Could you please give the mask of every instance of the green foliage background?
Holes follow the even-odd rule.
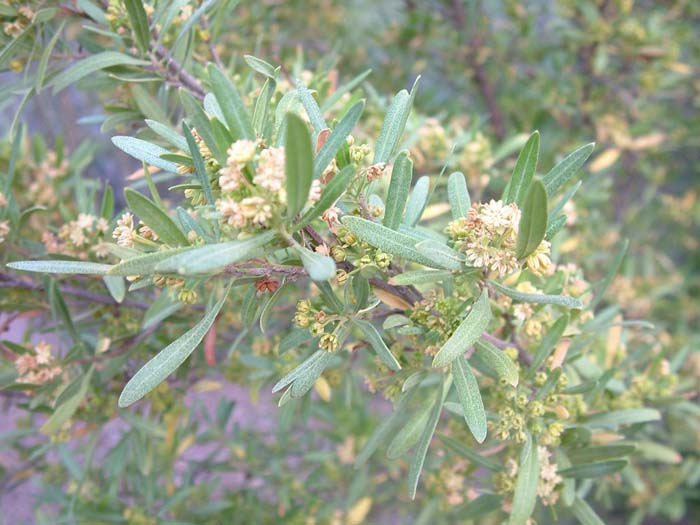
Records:
[[[162,40],[166,47],[178,44],[176,57],[197,79],[215,54],[236,72],[236,81],[253,87],[243,56],[253,54],[308,82],[320,93],[372,68],[364,89],[369,104],[362,134],[377,136],[390,95],[422,76],[405,138],[419,174],[436,174],[444,167],[465,172],[473,202],[498,196],[531,129],[541,134],[540,166],[551,166],[581,144],[597,142],[575,201],[575,221],[560,252],[574,254],[590,283],[601,281],[625,238],[631,247],[597,315],[602,319],[650,321],[654,329],[619,332],[602,326],[596,345],[620,345],[629,351],[625,360],[645,362],[634,385],[664,411],[664,423],[640,428],[647,447],[632,474],[607,476],[588,496],[605,523],[692,523],[700,513],[700,408],[699,293],[700,285],[698,151],[700,131],[700,40],[700,3],[689,1],[668,2],[620,0],[503,2],[315,0],[280,2],[210,2],[207,15],[188,28],[185,20]],[[380,453],[360,471],[337,459],[344,447],[356,451],[386,414],[386,407],[353,392],[362,388],[329,374],[330,385],[350,391],[326,403],[305,401],[293,410],[281,408],[278,423],[240,424],[241,413],[276,411],[264,387],[297,364],[295,354],[266,360],[271,342],[259,335],[224,341],[236,359],[222,359],[213,371],[200,355],[150,397],[150,409],[138,412],[118,411],[116,402],[127,370],[133,376],[132,343],[143,356],[154,354],[191,326],[191,311],[175,312],[173,322],[138,335],[143,307],[138,297],[118,311],[97,301],[86,315],[66,306],[54,278],[18,282],[17,274],[6,274],[0,287],[3,321],[16,312],[51,312],[48,330],[76,339],[76,330],[123,345],[124,353],[107,364],[108,384],[91,386],[69,425],[50,438],[36,432],[52,409],[48,392],[29,398],[13,388],[0,391],[13,411],[0,440],[13,454],[0,467],[3,510],[30,485],[38,487],[31,499],[20,499],[24,518],[39,523],[352,523],[371,497],[371,511],[357,523],[465,523],[478,509],[443,504],[439,470],[429,474],[428,488],[414,504],[405,495],[406,462],[389,461]],[[41,53],[60,24],[65,24],[55,54],[89,56],[109,45],[85,28],[80,12],[110,12],[98,2],[32,2],[35,13],[54,8],[31,34],[15,45],[11,35],[2,35],[0,102],[5,115],[7,139],[0,147],[0,171],[9,173],[14,136],[24,118],[46,101],[61,100],[58,125],[73,147],[65,150],[67,164],[42,212],[26,214],[27,234],[16,230],[0,248],[3,263],[39,249],[41,229],[75,219],[78,211],[98,210],[106,178],[111,179],[119,209],[126,163],[106,138],[143,132],[143,118],[166,121],[178,114],[178,96],[163,86],[188,80],[157,70],[158,84],[132,82],[143,71],[117,69],[114,76],[92,75],[51,99],[57,77],[72,61],[52,57],[41,80]],[[48,163],[60,166],[63,140],[30,123],[15,164],[18,173],[38,173],[52,150],[59,154]],[[679,378],[671,400],[654,393],[654,368],[664,358]],[[22,177],[14,182],[22,210],[29,208],[40,192]],[[72,140],[80,116],[100,126],[83,141]],[[215,381],[249,386],[209,397],[195,394],[216,387]],[[13,20],[20,2],[0,3],[3,21]],[[536,523],[576,521],[542,511]],[[3,385],[12,382],[12,362],[4,359]],[[80,108],[84,104],[99,108],[98,119]],[[593,519],[579,508],[578,519],[588,525]],[[474,518],[476,523],[495,523],[493,515]],[[230,326],[245,328],[240,318],[229,317]],[[28,343],[34,325],[19,339]],[[261,405],[249,405],[247,399],[261,397]],[[233,395],[244,405],[234,409]],[[243,478],[226,478],[234,470]]]

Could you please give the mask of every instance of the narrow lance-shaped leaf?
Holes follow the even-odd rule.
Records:
[[[116,136],[111,139],[114,145],[129,155],[150,165],[158,167],[168,172],[176,173],[178,167],[176,163],[159,158],[161,155],[169,153],[166,149],[143,140],[127,136]]]
[[[452,373],[457,392],[458,398],[462,406],[465,420],[472,434],[478,443],[482,443],[486,437],[487,431],[487,423],[485,410],[477,381],[465,357],[461,354],[452,363]]]
[[[233,133],[234,137],[251,140],[255,140],[255,133],[249,116],[242,99],[236,87],[226,75],[215,64],[210,64],[208,69],[213,91],[224,115],[229,130]]]
[[[125,191],[125,197],[130,209],[154,232],[159,236],[162,241],[171,246],[182,246],[190,244],[184,234],[173,220],[159,207],[152,201],[133,189],[127,188]]]
[[[548,196],[550,196],[557,192],[557,190],[571,179],[583,165],[594,149],[595,143],[589,143],[579,148],[566,157],[546,174],[542,179]]]
[[[204,164],[204,160],[193,136],[192,131],[184,120],[182,123],[183,130],[194,165],[196,174],[204,192],[208,204],[212,206],[215,202],[211,186],[208,173]],[[218,222],[215,222],[215,226],[218,230]]]
[[[142,0],[124,0],[127,11],[139,50],[143,54],[145,54],[149,47],[150,35],[150,31],[147,17]]]
[[[292,398],[299,398],[306,394],[313,386],[316,381],[333,359],[334,355],[330,352],[324,351],[322,355],[307,369],[294,381],[289,391]]]
[[[516,257],[523,258],[529,255],[538,248],[546,233],[548,212],[547,207],[547,195],[543,183],[538,179],[534,179],[531,184],[523,205],[519,226],[516,248]]]
[[[428,422],[433,404],[428,399],[428,403],[425,403],[415,411],[401,428],[396,432],[387,449],[387,458],[393,460],[398,458],[410,450],[418,441]]]
[[[162,382],[183,363],[198,346],[213,324],[227,297],[231,286],[230,283],[219,300],[205,315],[203,319],[179,338],[165,348],[143,366],[130,380],[121,393],[118,404],[123,408],[129,406],[142,398]]]
[[[310,278],[315,281],[327,281],[335,276],[336,268],[335,262],[331,257],[317,253],[300,246],[295,246],[294,249],[301,259],[302,263]]]
[[[287,118],[285,149],[285,159],[287,206],[287,216],[292,219],[296,214],[302,210],[307,201],[313,177],[313,159],[311,139],[305,123],[300,117],[293,113],[288,113]]]
[[[304,214],[299,222],[296,226],[297,229],[302,229],[320,216],[334,204],[341,196],[347,188],[355,173],[355,165],[349,165],[344,168],[334,176],[322,191],[320,199]]]
[[[501,293],[518,301],[540,304],[550,304],[562,306],[570,308],[582,308],[583,304],[579,299],[569,296],[526,293],[510,288],[495,281],[489,281],[489,284]]]
[[[461,442],[451,437],[442,434],[438,434],[439,439],[445,446],[449,450],[467,459],[471,462],[494,472],[502,472],[504,469],[502,464],[468,447]]]
[[[395,371],[401,370],[400,364],[396,358],[392,353],[374,326],[370,322],[361,320],[355,320],[354,323],[362,330],[363,334],[367,339],[375,351],[377,355],[388,368]]]
[[[571,507],[572,512],[581,525],[605,525],[605,523],[590,506],[586,501],[577,496]]]
[[[447,184],[448,198],[453,219],[457,219],[466,216],[471,205],[471,202],[464,175],[460,172],[454,172],[449,176]]]
[[[466,259],[464,254],[455,250],[444,244],[435,240],[427,239],[417,243],[415,249],[420,253],[435,263],[441,268],[452,270],[463,270]]]
[[[530,185],[535,174],[538,160],[540,141],[539,131],[534,131],[522,149],[517,159],[513,174],[503,198],[506,203],[510,203],[514,202],[521,206],[528,193]]]
[[[410,94],[405,90],[401,90],[394,98],[387,112],[375,149],[375,153],[373,161],[375,164],[390,161],[402,135],[409,115],[415,94],[418,81],[420,77],[418,77],[414,83],[413,87]]]
[[[427,176],[421,176],[414,186],[409,198],[404,215],[403,224],[413,228],[420,220],[424,212],[428,202],[430,194],[430,178]]]
[[[557,471],[562,477],[595,479],[621,470],[627,466],[627,460],[612,460],[610,461],[606,461],[584,464],[576,465],[564,469],[560,469]]]
[[[319,107],[310,90],[298,79],[295,82],[296,87],[299,94],[299,98],[306,111],[313,128],[315,137],[323,130],[328,128],[328,126]]]
[[[542,365],[560,340],[569,321],[569,315],[565,314],[557,320],[543,338],[533,357],[533,361],[530,366],[530,370],[534,372]]]
[[[189,123],[196,131],[210,151],[213,156],[220,164],[224,165],[227,159],[226,146],[220,143],[214,132],[212,121],[202,108],[201,102],[194,97],[190,92],[182,88],[179,92],[180,100],[183,107]],[[187,135],[192,136],[192,131],[185,132],[185,136],[188,146],[185,150],[189,149],[195,163],[195,153],[201,154],[199,147],[197,147],[197,152],[194,152]]]
[[[415,247],[416,239],[408,235],[390,229],[384,226],[362,218],[353,216],[344,216],[341,222],[361,239],[376,247],[388,253],[401,258],[419,263],[429,267],[442,268],[436,261],[419,252]]]
[[[529,436],[523,447],[520,458],[511,511],[509,521],[509,525],[525,525],[527,521],[533,513],[536,503],[540,469],[537,444],[533,437]]]
[[[418,483],[428,450],[434,434],[441,414],[445,396],[450,386],[448,379],[441,387],[437,389],[436,396],[428,421],[422,433],[416,448],[414,457],[410,465],[408,481],[410,499],[415,499]]]
[[[274,238],[277,232],[269,231],[251,237],[222,243],[206,245],[179,252],[155,265],[158,272],[169,273],[194,274],[210,272],[231,264],[242,262],[258,255]]]
[[[319,178],[328,165],[330,164],[340,149],[346,142],[348,136],[354,128],[363,112],[365,105],[364,100],[360,100],[351,107],[335,127],[326,141],[319,151],[314,161],[314,178]]]
[[[432,363],[432,367],[437,367],[446,366],[463,353],[477,341],[486,330],[491,319],[491,311],[487,291],[484,289],[469,313],[451,336],[440,349],[435,356]]]
[[[393,230],[398,229],[402,218],[409,193],[411,184],[413,169],[413,164],[406,151],[402,151],[397,157],[394,163],[389,187],[386,198],[385,209],[383,221],[383,225]]]
[[[478,340],[475,344],[477,354],[484,362],[490,368],[501,378],[505,379],[511,386],[517,386],[519,379],[518,368],[511,358],[503,351],[498,349],[492,344],[483,340]]]
[[[382,441],[386,439],[394,429],[403,416],[407,409],[409,401],[413,396],[415,389],[402,394],[399,399],[391,415],[382,422],[371,435],[355,459],[354,467],[358,468],[364,464],[374,452]]]
[[[5,266],[16,270],[45,273],[71,274],[104,275],[113,267],[110,265],[84,261],[46,260],[40,261],[17,261],[9,263]]]
[[[49,84],[53,89],[53,94],[55,95],[70,85],[100,70],[111,67],[132,65],[137,66],[146,66],[151,64],[148,61],[137,59],[131,56],[121,53],[113,51],[105,51],[80,60],[54,77]]]
[[[113,276],[121,276],[140,275],[144,276],[153,274],[158,263],[175,255],[175,254],[184,252],[188,248],[178,248],[171,250],[159,251],[146,254],[124,257],[118,254],[116,255],[124,259],[120,263],[112,267],[106,274]],[[109,245],[110,249],[118,245]]]
[[[82,378],[75,379],[80,382],[78,389],[74,394],[59,405],[55,407],[55,411],[46,421],[39,430],[43,433],[49,435],[56,433],[63,427],[64,423],[70,419],[82,403],[87,393],[94,371],[94,363]],[[59,396],[59,401],[62,399]]]
[[[248,65],[252,69],[257,72],[265,76],[270,79],[275,80],[277,76],[278,69],[273,66],[267,62],[257,57],[250,55],[244,55],[244,59]]]

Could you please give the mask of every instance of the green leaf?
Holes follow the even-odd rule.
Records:
[[[311,368],[314,363],[325,354],[329,353],[323,350],[317,350],[296,368],[286,375],[275,384],[272,389],[272,393],[276,393],[292,383],[304,374],[307,370]]]
[[[156,273],[156,265],[162,261],[174,256],[175,254],[185,252],[188,248],[177,248],[179,249],[165,250],[126,258],[118,264],[113,266],[107,273],[107,275],[116,276],[123,276],[140,275],[144,276]],[[109,245],[111,247],[117,245]]]
[[[403,224],[412,228],[419,222],[426,208],[430,192],[430,178],[427,176],[421,176],[414,186],[407,204],[406,207],[403,220]]]
[[[500,472],[504,470],[503,466],[500,463],[493,460],[470,448],[453,438],[439,433],[438,437],[448,450],[449,450],[467,459],[474,464],[485,468],[494,472]]]
[[[263,334],[265,334],[267,330],[268,320],[272,312],[274,306],[279,299],[284,288],[285,282],[283,280],[277,289],[268,299],[264,304],[260,314],[259,323],[260,329]]]
[[[371,72],[371,68],[361,73],[345,84],[340,87],[330,96],[324,101],[321,107],[322,111],[325,112],[329,110],[342,98],[344,94],[349,92],[362,83]]]
[[[567,215],[560,215],[548,223],[547,230],[545,234],[545,240],[550,241],[554,238],[559,231],[566,225]]]
[[[448,381],[442,387],[437,389],[434,403],[430,413],[429,419],[421,435],[415,451],[415,455],[410,465],[408,477],[409,495],[412,500],[415,499],[418,483],[428,450],[437,426],[440,416],[446,393],[449,388]]]
[[[593,463],[576,465],[564,469],[560,469],[556,472],[563,477],[593,479],[597,478],[620,471],[627,466],[627,460],[612,460],[610,461],[599,462]]]
[[[305,123],[300,117],[293,113],[287,113],[287,119],[285,149],[285,161],[287,204],[287,214],[290,219],[302,210],[308,199],[309,192],[313,178],[313,152],[310,137]]]
[[[322,191],[320,199],[304,214],[299,222],[296,226],[297,230],[302,229],[324,213],[327,210],[342,196],[355,174],[355,165],[348,165],[335,175]]]
[[[416,240],[410,236],[390,229],[384,226],[362,218],[353,216],[346,216],[342,218],[342,223],[361,239],[385,252],[401,258],[413,261],[429,267],[436,267],[436,263],[432,260],[421,253],[415,248]]]
[[[561,338],[569,321],[569,315],[565,314],[556,321],[544,337],[535,352],[530,368],[531,371],[536,371],[546,360]]]
[[[482,443],[485,439],[487,434],[487,423],[485,410],[477,381],[465,357],[461,354],[452,363],[452,373],[458,397],[463,409],[465,420],[472,434],[478,443]]]
[[[375,153],[373,161],[374,164],[386,162],[390,161],[398,145],[407,121],[415,95],[415,90],[420,77],[418,77],[415,82],[410,94],[405,90],[401,90],[394,98],[387,111],[381,131],[375,149]]]
[[[581,525],[605,525],[605,523],[590,506],[586,501],[579,497],[577,497],[571,507],[572,512]]]
[[[409,157],[407,151],[402,151],[397,157],[394,163],[389,187],[386,198],[383,225],[393,230],[397,230],[401,222],[408,197],[410,189],[412,178],[413,163]]]
[[[413,390],[404,393],[400,396],[393,411],[389,417],[383,419],[382,423],[374,431],[356,457],[354,465],[356,469],[362,466],[376,450],[380,443],[386,439],[394,429],[398,423],[403,417],[408,407],[409,402],[413,396],[414,392]]]
[[[317,281],[327,281],[335,276],[336,268],[335,262],[331,257],[319,254],[313,251],[307,249],[301,246],[294,246],[293,249],[300,257],[303,265],[312,280]]]
[[[628,250],[629,246],[629,239],[624,239],[621,244],[620,249],[605,275],[601,281],[594,286],[594,297],[589,306],[590,309],[594,309],[602,299],[607,289],[620,268]]]
[[[622,409],[593,415],[589,417],[585,424],[588,427],[605,427],[614,429],[622,425],[628,425],[661,420],[661,415],[658,410],[649,408],[633,408],[629,409]]]
[[[111,185],[107,184],[104,191],[100,208],[100,216],[105,219],[109,221],[112,217],[114,213],[114,197],[113,190]]]
[[[590,143],[577,149],[566,157],[546,174],[542,179],[548,196],[555,194],[559,188],[568,182],[577,172],[583,165],[592,152],[595,146],[595,143]]]
[[[230,283],[220,298],[198,323],[179,338],[165,348],[143,366],[130,380],[124,388],[119,398],[118,405],[122,408],[128,407],[142,398],[162,382],[183,363],[198,346],[213,324],[226,299],[231,286]]]
[[[511,358],[492,344],[483,340],[478,340],[475,344],[478,357],[501,378],[505,379],[511,386],[517,386],[519,379],[518,368]]]
[[[125,5],[135,37],[140,53],[145,54],[149,48],[150,36],[150,31],[147,17],[142,0],[124,0]]]
[[[449,177],[447,183],[448,199],[450,206],[453,219],[457,219],[461,217],[466,217],[470,207],[471,207],[471,202],[466,183],[465,176],[460,172],[454,172]]]
[[[175,131],[169,126],[153,120],[146,119],[145,122],[151,130],[152,130],[161,137],[180,150],[187,151],[188,147],[186,139]]]
[[[523,206],[519,226],[516,248],[516,257],[520,259],[526,257],[536,250],[544,238],[546,232],[548,212],[547,207],[547,196],[543,183],[538,179],[534,179],[531,184]]]
[[[453,249],[441,242],[429,239],[418,242],[414,248],[425,257],[429,259],[433,262],[432,266],[450,270],[458,271],[463,269],[466,258],[464,254]]]
[[[294,382],[290,388],[290,392],[291,398],[298,398],[304,396],[313,386],[316,381],[334,358],[334,354],[324,351]]]
[[[58,40],[61,36],[67,20],[63,20],[55,31],[54,35],[44,49],[36,71],[35,89],[38,94],[41,91],[45,77],[48,64]]]
[[[575,464],[590,463],[628,456],[635,452],[637,446],[631,445],[601,445],[582,448],[572,449],[567,452],[570,461]]]
[[[109,292],[112,297],[117,303],[121,303],[124,299],[126,294],[126,288],[123,277],[119,276],[114,276],[106,275],[102,278]]]
[[[5,266],[16,270],[46,273],[71,274],[104,275],[113,267],[111,265],[82,261],[44,260],[42,261],[17,261],[9,263]]]
[[[319,178],[323,172],[333,159],[342,146],[346,144],[346,140],[348,136],[353,130],[364,110],[365,104],[364,100],[360,100],[351,107],[335,127],[318,153],[314,161],[314,179]]]
[[[277,233],[273,231],[267,231],[248,238],[221,243],[206,245],[185,250],[163,260],[156,265],[156,271],[164,273],[177,273],[188,275],[211,272],[232,264],[242,262],[259,255],[265,246],[269,244]]]
[[[510,181],[504,194],[503,199],[507,204],[514,202],[520,207],[528,194],[531,183],[535,174],[539,155],[540,140],[539,131],[534,131],[520,152]]]
[[[65,422],[69,420],[75,413],[83,401],[87,393],[92,376],[94,372],[94,365],[91,365],[87,373],[75,380],[80,385],[74,395],[63,401],[60,405],[56,407],[53,413],[42,426],[40,430],[43,434],[50,435],[54,434],[62,428]]]
[[[453,514],[459,517],[460,520],[468,520],[472,521],[476,519],[501,509],[503,505],[503,500],[502,496],[495,494],[482,494],[482,495],[453,509]]]
[[[270,79],[275,80],[277,76],[278,69],[273,66],[267,62],[261,59],[251,55],[244,55],[244,59],[248,65],[252,69]]]
[[[281,355],[289,351],[315,339],[317,339],[305,329],[294,328],[280,341],[278,351],[280,355]]]
[[[397,432],[387,448],[387,458],[393,460],[399,458],[411,449],[417,443],[428,423],[432,407],[432,403],[424,403],[416,412],[415,411],[401,429]]]
[[[461,355],[477,341],[486,330],[491,319],[491,312],[487,290],[485,288],[479,297],[475,302],[471,310],[455,331],[439,350],[433,359],[432,366],[437,367],[447,366],[449,364],[460,355]]]
[[[452,278],[452,274],[450,271],[442,270],[419,270],[415,271],[411,271],[398,274],[390,278],[390,284],[402,286],[408,285],[431,284],[436,282],[448,280]]]
[[[111,67],[118,66],[149,66],[150,62],[138,59],[122,53],[111,51],[105,51],[100,53],[92,55],[80,60],[54,77],[49,84],[53,89],[53,94],[55,95],[70,85],[100,70]]]
[[[201,102],[197,99],[188,91],[183,88],[179,92],[180,100],[190,125],[196,130],[198,134],[209,149],[212,155],[221,165],[225,165],[227,157],[226,147],[223,143],[229,140],[220,142],[215,134],[212,121],[202,108]],[[194,162],[196,162],[195,155],[201,155],[199,147],[193,148],[192,144],[196,144],[190,130],[189,132],[185,132],[185,139],[188,145],[183,151],[190,151]],[[189,142],[192,137],[192,143]]]
[[[513,498],[512,507],[508,523],[511,525],[525,525],[527,521],[533,513],[537,499],[537,489],[539,481],[540,468],[537,445],[535,439],[530,435],[522,448]]]
[[[203,190],[209,205],[214,205],[215,200],[212,191],[208,173],[204,164],[204,160],[192,134],[192,131],[185,121],[183,121],[182,125],[186,140],[188,144],[188,148],[191,154],[197,177]],[[218,221],[214,222],[218,237]]]
[[[353,320],[353,322],[362,332],[364,336],[371,345],[377,355],[390,370],[397,371],[401,370],[401,365],[392,353],[374,326],[370,322],[362,320]]]
[[[126,188],[124,194],[129,207],[140,219],[145,224],[154,232],[158,235],[161,240],[172,247],[181,246],[185,246],[189,244],[184,234],[173,220],[157,205],[152,201],[140,193],[132,189]]]
[[[254,129],[258,136],[262,137],[264,141],[269,143],[270,141],[269,133],[266,133],[267,127],[270,103],[271,100],[276,88],[276,82],[273,80],[268,78],[263,85],[259,95],[256,100],[253,112],[252,123]]]
[[[310,90],[297,78],[294,83],[299,94],[299,99],[305,109],[314,130],[314,136],[316,136],[325,129],[328,129],[328,126],[319,107]]]
[[[129,155],[148,164],[158,167],[168,172],[177,173],[178,164],[160,158],[161,155],[169,153],[166,149],[146,141],[128,136],[116,136],[111,139],[115,146]]]
[[[537,294],[521,292],[503,285],[495,281],[488,282],[499,292],[518,301],[540,304],[550,304],[579,309],[583,307],[583,303],[578,299],[570,296]]]
[[[227,126],[236,139],[255,140],[255,133],[249,115],[243,103],[243,101],[236,87],[226,75],[215,64],[210,64],[208,69],[213,91],[225,117]]]

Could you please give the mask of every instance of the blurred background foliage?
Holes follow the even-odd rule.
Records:
[[[513,155],[534,128],[542,134],[541,166],[552,166],[561,154],[593,139],[598,145],[574,204],[565,209],[573,233],[557,250],[576,253],[590,283],[602,279],[623,238],[630,238],[630,252],[611,287],[611,305],[601,315],[652,322],[655,330],[622,333],[611,328],[600,333],[600,345],[621,347],[625,359],[651,355],[649,369],[665,358],[679,376],[676,396],[685,397],[695,417],[671,410],[653,437],[668,445],[650,449],[631,480],[609,479],[595,495],[606,523],[696,523],[700,512],[700,408],[699,292],[700,288],[698,149],[700,138],[700,3],[693,1],[573,0],[547,1],[264,0],[255,2],[208,2],[205,15],[189,28],[187,22],[201,5],[193,1],[162,41],[168,47],[183,26],[187,31],[174,54],[197,75],[197,68],[214,57],[242,72],[244,54],[259,56],[304,79],[320,92],[372,69],[363,86],[370,101],[367,135],[377,132],[389,94],[422,76],[407,136],[419,175],[438,173],[444,164],[466,173],[474,201],[498,194],[514,162]],[[358,472],[351,468],[353,455],[381,416],[382,407],[367,407],[363,396],[332,396],[323,405],[305,400],[300,410],[319,428],[308,433],[292,411],[283,409],[277,426],[242,416],[272,410],[268,396],[251,406],[261,385],[280,372],[259,360],[280,340],[250,336],[246,361],[223,360],[213,376],[199,355],[171,386],[162,386],[145,413],[116,415],[116,401],[127,356],[113,363],[112,383],[90,394],[63,434],[50,440],[35,437],[35,420],[50,409],[41,396],[17,401],[18,392],[3,391],[3,423],[0,443],[14,450],[0,461],[1,504],[19,519],[41,523],[336,523],[462,523],[460,507],[446,508],[441,498],[449,464],[417,505],[409,505],[397,481],[404,473],[394,463],[374,464]],[[159,111],[177,114],[177,101],[165,87],[172,80],[166,72],[155,82],[120,82],[98,75],[55,95],[31,92],[36,81],[36,42],[46,46],[60,23],[65,31],[50,62],[59,72],[72,58],[96,52],[103,43],[98,32],[85,31],[80,11],[94,9],[114,26],[123,9],[120,2],[31,2],[33,9],[58,8],[39,30],[9,50],[15,36],[9,24],[24,23],[16,10],[26,2],[3,1],[0,6],[3,21],[0,99],[6,135],[25,122],[29,130],[18,161],[22,167],[25,203],[40,202],[49,212],[28,214],[34,232],[78,218],[102,192],[104,179],[113,183],[117,209],[125,176],[140,167],[111,147],[108,138],[116,132],[141,133],[141,121]],[[131,310],[96,304],[87,318],[72,320],[84,328],[112,318],[95,337],[132,343],[145,307],[135,301]],[[61,292],[46,278],[49,303],[26,304],[27,296],[2,292],[3,311],[19,310],[31,321],[33,311],[52,311],[57,323],[43,329],[63,331]],[[225,382],[250,384],[250,395],[239,389],[206,406],[190,394],[182,404],[184,391],[220,390]],[[137,342],[147,349],[161,347],[179,330],[174,322]],[[12,156],[10,139],[0,144],[0,163],[6,172]],[[660,385],[641,375],[637,385],[644,395]],[[331,386],[351,389],[362,386],[330,376]],[[58,180],[55,191],[42,194],[49,178]],[[537,523],[563,523],[553,516],[541,515]],[[244,328],[233,313],[228,322]],[[230,354],[242,351],[230,340]]]

